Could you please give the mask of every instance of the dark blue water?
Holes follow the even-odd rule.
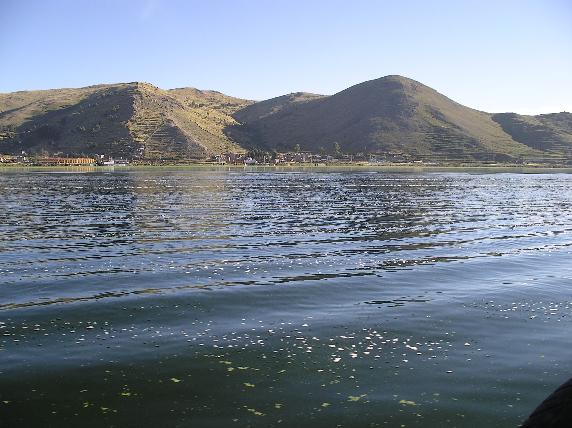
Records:
[[[0,427],[139,427],[144,426],[251,427],[402,427],[516,427],[547,394],[572,375],[572,174],[399,173],[321,169],[304,171],[202,169],[198,168],[78,172],[0,171]]]

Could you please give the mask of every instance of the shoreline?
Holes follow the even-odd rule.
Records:
[[[117,166],[65,165],[40,165],[8,164],[0,165],[0,171],[55,171],[86,172],[124,171],[150,169],[202,169],[225,170],[257,170],[261,171],[292,170],[369,170],[406,172],[419,172],[423,171],[434,172],[475,171],[538,173],[572,173],[572,166],[496,164],[495,165],[469,164],[432,165],[412,163],[408,164],[346,163],[319,164],[303,163],[246,165],[238,164],[193,163],[184,164],[174,163],[172,164],[133,164]]]

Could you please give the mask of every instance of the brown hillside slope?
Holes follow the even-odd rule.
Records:
[[[291,151],[298,147],[310,152],[334,152],[337,146],[345,153],[406,154],[412,159],[439,161],[547,161],[572,164],[572,113],[560,113],[535,116],[523,116],[510,113],[490,114],[463,106],[421,83],[399,76],[387,76],[356,85],[331,96],[325,96],[299,92],[255,103],[227,96],[215,91],[202,91],[192,88],[163,90],[146,83],[133,83],[98,85],[84,88],[18,92],[0,95],[0,153],[13,154],[23,151],[30,154],[79,155],[101,154],[145,161],[203,159],[222,152],[242,152],[250,148],[263,148],[280,151]]]
[[[530,147],[543,152],[545,158],[555,160],[568,161],[572,159],[572,113],[564,112],[534,116],[528,116],[509,113],[494,114],[491,118],[501,125],[504,131],[509,134],[517,141]]]
[[[295,96],[277,98],[263,109],[260,102],[237,112],[234,116],[242,125],[227,128],[226,133],[243,145],[251,144],[281,150],[291,150],[298,143],[303,150],[332,152],[336,141],[343,151],[349,153],[367,153],[400,152],[421,158],[440,160],[509,160],[515,158],[540,156],[539,152],[527,145],[514,140],[489,114],[462,106],[421,83],[399,76],[387,76],[382,78],[358,84],[331,96],[323,97],[307,97],[300,102]]]
[[[102,154],[147,160],[164,159],[201,159],[211,154],[232,150],[243,150],[222,133],[225,127],[236,123],[231,114],[251,102],[230,97],[214,92],[187,88],[165,91],[148,84],[135,82],[124,84],[100,85],[84,88],[21,92],[0,95],[0,153],[18,153],[23,150],[29,153],[80,155]]]

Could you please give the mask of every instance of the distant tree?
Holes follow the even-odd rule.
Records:
[[[246,156],[256,160],[260,162],[264,162],[268,158],[272,158],[273,154],[273,152],[260,148],[252,148],[247,152]]]
[[[297,153],[300,153],[301,149],[301,148],[300,144],[296,144],[294,147],[294,151]]]
[[[334,154],[337,156],[341,155],[342,151],[341,152],[341,147],[339,143],[337,141],[333,143],[333,146]]]

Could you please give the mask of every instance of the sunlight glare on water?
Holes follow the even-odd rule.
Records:
[[[402,173],[360,170],[138,169],[109,172],[8,171],[0,173],[0,416],[5,426],[141,426],[141,421],[153,426],[322,427],[383,426],[516,427],[551,390],[571,376],[570,319],[572,307],[572,174]]]

